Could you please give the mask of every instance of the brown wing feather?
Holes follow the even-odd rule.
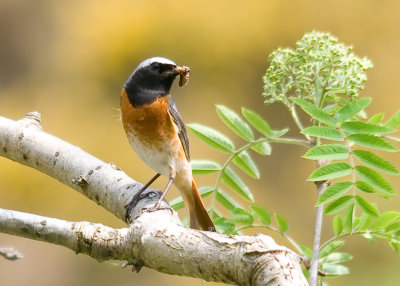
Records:
[[[189,140],[188,138],[186,129],[176,105],[170,96],[169,101],[169,108],[168,110],[173,120],[173,121],[177,127],[178,131],[178,135],[184,150],[187,160],[190,161],[189,144]]]

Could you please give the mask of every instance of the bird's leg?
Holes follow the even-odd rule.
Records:
[[[162,201],[164,200],[165,196],[171,185],[174,182],[175,178],[176,177],[170,177],[168,182],[161,196],[154,206],[153,209],[155,210],[159,209],[159,207]]]
[[[130,214],[131,210],[135,207],[137,203],[140,198],[141,194],[161,175],[158,173],[151,179],[138,191],[136,193],[132,198],[128,204],[126,205],[125,206],[126,213],[125,214],[125,221],[128,222],[132,219],[130,219]]]

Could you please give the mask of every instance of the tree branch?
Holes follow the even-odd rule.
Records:
[[[116,229],[88,222],[72,222],[9,210],[0,210],[0,232],[11,234],[61,245],[70,249],[77,253],[84,253],[100,261],[107,260],[126,260],[138,271],[143,265],[164,273],[196,277],[209,281],[216,281],[240,285],[308,285],[301,270],[299,257],[292,251],[275,243],[272,238],[264,235],[250,236],[229,236],[190,229],[182,226],[176,213],[164,202],[160,210],[154,211],[151,208],[158,199],[161,192],[149,189],[144,193],[131,213],[131,217],[135,218],[129,228]],[[105,163],[70,144],[42,131],[40,125],[40,114],[28,113],[22,120],[14,121],[0,117],[0,155],[43,172],[80,192],[122,219],[126,216],[124,206],[142,186],[113,165]]]

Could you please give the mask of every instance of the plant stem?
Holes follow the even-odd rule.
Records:
[[[314,235],[313,250],[313,254],[309,270],[310,278],[309,280],[310,286],[317,286],[317,281],[319,256],[320,242],[322,229],[323,215],[323,205],[317,206],[316,215]],[[320,196],[325,190],[328,186],[328,181],[324,181],[317,184],[317,201]]]
[[[298,145],[309,148],[310,147],[313,145],[308,141],[299,139],[287,138],[275,138],[271,137],[269,138],[262,138],[266,140],[260,140],[254,141],[258,143],[263,142],[279,143],[290,144]],[[258,142],[259,141],[261,142]]]
[[[366,233],[366,231],[358,231],[360,232],[355,232],[342,234],[334,237],[328,240],[321,245],[321,249],[323,248],[330,243],[339,239],[352,235],[361,235]]]
[[[304,129],[304,128],[299,118],[296,110],[295,105],[291,105],[293,106],[288,106],[289,108],[289,110],[294,121],[299,130],[300,131]],[[305,134],[303,135],[306,137],[307,141],[310,141],[311,143],[311,137],[309,135]]]
[[[321,245],[321,249],[332,242],[343,238],[348,236],[357,235],[363,235],[367,234],[376,235],[380,235],[386,237],[391,237],[388,235],[386,235],[380,232],[381,231],[376,231],[365,230],[361,231],[358,231],[345,233],[334,237],[328,240]]]
[[[345,133],[341,127],[338,128],[339,131],[342,135],[344,139],[344,143],[347,148],[349,152],[349,162],[352,169],[352,179],[353,187],[352,185],[353,192],[353,196],[357,195],[356,194],[356,189],[355,185],[356,181],[356,173],[355,169],[356,165],[353,157],[351,145],[347,138],[346,134]],[[356,213],[356,208],[353,208],[353,217],[355,217]]]
[[[323,102],[326,94],[326,90],[327,90],[330,77],[331,72],[333,68],[333,66],[331,66],[328,72],[328,75],[327,75],[325,83],[323,87],[322,92],[318,105],[320,107],[322,107]]]

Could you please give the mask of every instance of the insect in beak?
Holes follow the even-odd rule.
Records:
[[[180,75],[179,86],[182,87],[187,84],[189,80],[189,76],[190,68],[185,66],[177,66],[175,70]]]

